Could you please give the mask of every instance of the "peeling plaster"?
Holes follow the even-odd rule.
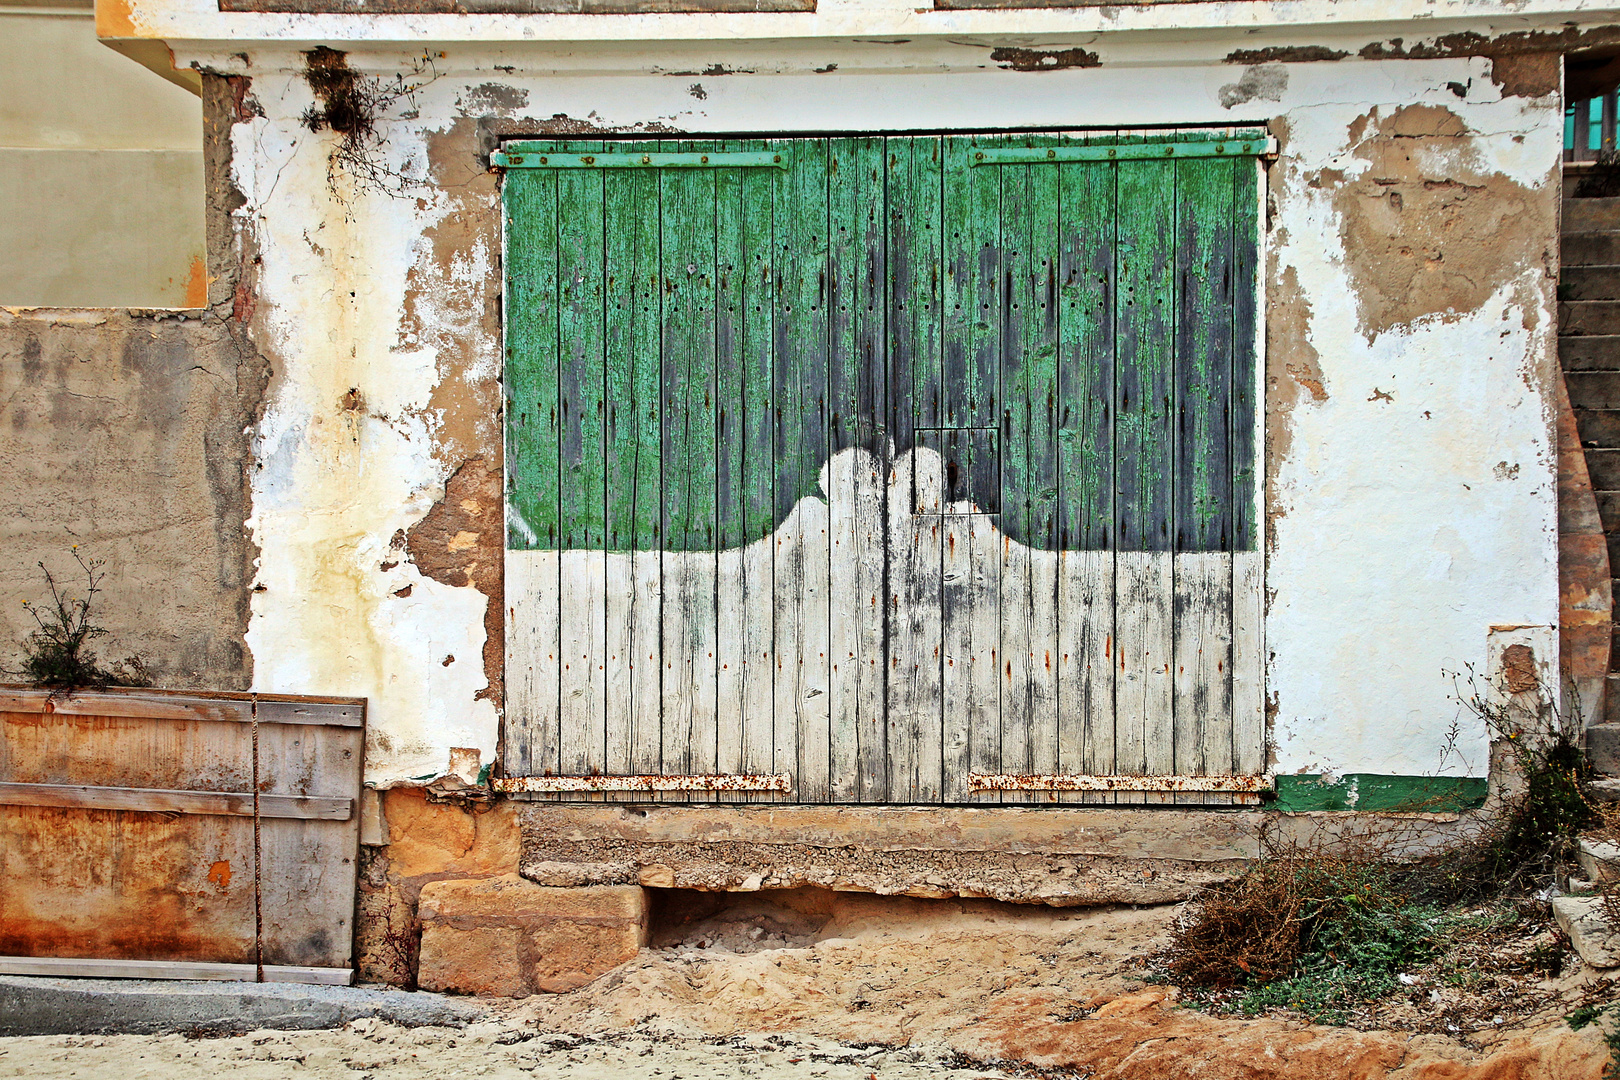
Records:
[[[1276,765],[1286,771],[1416,773],[1438,770],[1447,730],[1458,714],[1444,670],[1484,664],[1490,624],[1549,625],[1558,619],[1550,385],[1554,328],[1546,252],[1554,237],[1561,121],[1556,97],[1507,94],[1488,59],[1293,64],[1230,109],[1231,65],[1055,69],[1040,76],[993,69],[886,76],[846,70],[711,78],[697,100],[687,79],[506,73],[492,85],[493,50],[465,69],[443,61],[438,80],[415,95],[415,118],[383,117],[385,164],[410,180],[398,196],[327,183],[331,134],[310,134],[297,120],[312,101],[291,53],[282,69],[255,57],[256,114],[238,116],[232,169],[248,204],[236,212],[263,259],[251,306],[258,343],[275,370],[258,430],[251,533],[261,550],[250,637],[258,690],[363,695],[372,700],[367,780],[383,785],[451,771],[451,749],[493,760],[498,737],[488,601],[496,592],[474,527],[452,519],[471,512],[445,490],[469,460],[499,476],[499,192],[481,161],[487,132],[682,130],[698,132],[1269,123],[1283,150],[1269,172],[1267,303],[1268,698]],[[1380,220],[1355,210],[1385,169],[1445,212],[1455,194],[1424,184],[1454,178],[1497,226],[1490,272],[1460,283],[1441,275],[1413,301],[1384,286],[1411,267],[1351,258]],[[403,558],[406,536],[435,536],[445,556],[478,556],[477,568]],[[1466,725],[1451,771],[1484,774],[1484,732]],[[543,102],[550,121],[527,120],[522,102]],[[1498,481],[1494,469],[1505,460],[1518,474]],[[340,407],[353,389],[364,407]]]

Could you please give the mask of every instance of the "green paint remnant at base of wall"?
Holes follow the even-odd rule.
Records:
[[[1281,775],[1275,779],[1276,799],[1270,804],[1272,809],[1294,812],[1313,811],[1454,812],[1475,809],[1484,804],[1489,782],[1483,778],[1433,777],[1351,773],[1337,776],[1309,774]]]

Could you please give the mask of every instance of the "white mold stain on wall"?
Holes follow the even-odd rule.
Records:
[[[1441,761],[1458,709],[1446,671],[1484,665],[1491,624],[1552,625],[1558,618],[1550,386],[1554,375],[1552,305],[1561,109],[1558,94],[1504,96],[1487,58],[1268,65],[1263,71],[1215,63],[1118,65],[1025,73],[983,69],[983,49],[920,45],[909,59],[928,73],[861,72],[858,47],[840,45],[815,61],[780,60],[792,75],[523,74],[578,65],[674,69],[667,51],[636,47],[619,56],[521,55],[500,46],[462,45],[432,56],[432,78],[377,118],[375,160],[403,183],[383,192],[331,167],[335,133],[311,131],[301,118],[316,105],[297,50],[179,51],[180,62],[248,76],[259,113],[234,130],[234,180],[247,200],[237,215],[262,260],[254,334],[276,368],[258,438],[250,527],[261,552],[249,639],[259,690],[365,695],[371,701],[367,781],[383,785],[445,773],[453,748],[476,748],[487,764],[497,751],[499,713],[487,690],[485,596],[423,575],[402,553],[400,537],[444,496],[446,480],[470,457],[500,458],[498,408],[478,423],[446,388],[483,387],[466,399],[497,403],[499,187],[480,165],[476,121],[515,133],[871,131],[1269,123],[1283,143],[1268,192],[1268,692],[1277,771],[1484,774],[1486,737],[1466,716],[1458,754]],[[1403,253],[1410,225],[1389,193],[1437,199],[1425,249]],[[418,53],[350,54],[359,71],[420,71]],[[770,70],[771,50],[757,47],[753,66]]]

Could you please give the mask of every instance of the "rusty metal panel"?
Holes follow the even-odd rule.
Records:
[[[334,968],[349,967],[358,829],[359,761],[363,740],[363,705],[352,701],[298,703],[285,697],[271,702],[278,719],[253,723],[257,704],[252,695],[177,695],[138,691],[87,691],[66,695],[0,687],[0,956],[223,964],[279,963],[257,944],[254,905],[256,887],[272,923],[298,924],[304,941],[325,934],[326,949],[283,950],[298,964]],[[294,869],[283,833],[299,844],[302,859],[321,863],[317,871]],[[315,755],[282,752],[286,742],[329,745],[334,749]],[[276,859],[260,857],[254,824],[270,834]],[[280,876],[265,890],[261,884],[270,872]],[[255,769],[255,733],[260,744],[259,769]]]
[[[769,775],[724,775],[552,776],[507,777],[494,780],[496,790],[507,793],[620,792],[704,792],[713,791],[788,792],[792,790],[791,779],[785,774]]]

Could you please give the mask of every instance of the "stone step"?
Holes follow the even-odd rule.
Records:
[[[1598,232],[1608,230],[1620,230],[1620,198],[1583,198],[1579,199],[1564,199],[1562,206],[1562,228],[1567,232]]]
[[[1620,776],[1620,724],[1606,717],[1606,722],[1593,725],[1585,729],[1586,758],[1594,772],[1606,777]],[[1608,677],[1606,700],[1606,712],[1614,709],[1616,696],[1620,693],[1620,677],[1612,672]]]
[[[1566,232],[1561,239],[1561,264],[1566,267],[1589,265],[1612,265],[1620,262],[1620,233],[1602,232]]]
[[[1620,491],[1595,491],[1594,495],[1598,506],[1599,515],[1606,533],[1612,533],[1620,530]],[[1620,592],[1615,595],[1620,596]]]
[[[1552,901],[1554,920],[1569,938],[1574,949],[1588,965],[1594,968],[1606,969],[1620,966],[1620,940],[1606,918],[1603,897],[1557,896]]]
[[[1606,409],[1583,409],[1575,411],[1578,435],[1584,449],[1609,449],[1620,448],[1620,410]]]
[[[1584,452],[1592,486],[1595,490],[1610,491],[1620,491],[1620,449],[1607,449],[1589,448]]]
[[[1561,271],[1558,292],[1560,301],[1620,300],[1620,265],[1596,265],[1592,266],[1567,266]]]
[[[1578,410],[1601,410],[1620,409],[1620,372],[1599,372],[1586,371],[1566,373],[1566,380],[1571,406]]]
[[[1595,780],[1587,785],[1587,793],[1594,801],[1610,805],[1620,803],[1620,779],[1607,778]]]
[[[1578,336],[1560,337],[1558,344],[1561,366],[1564,371],[1609,371],[1620,370],[1620,335],[1603,335],[1599,336]]]
[[[1620,846],[1613,843],[1583,837],[1578,840],[1577,859],[1588,881],[1600,885],[1620,880]]]
[[[1560,336],[1612,336],[1620,333],[1620,301],[1610,300],[1586,300],[1558,304],[1558,323]]]

